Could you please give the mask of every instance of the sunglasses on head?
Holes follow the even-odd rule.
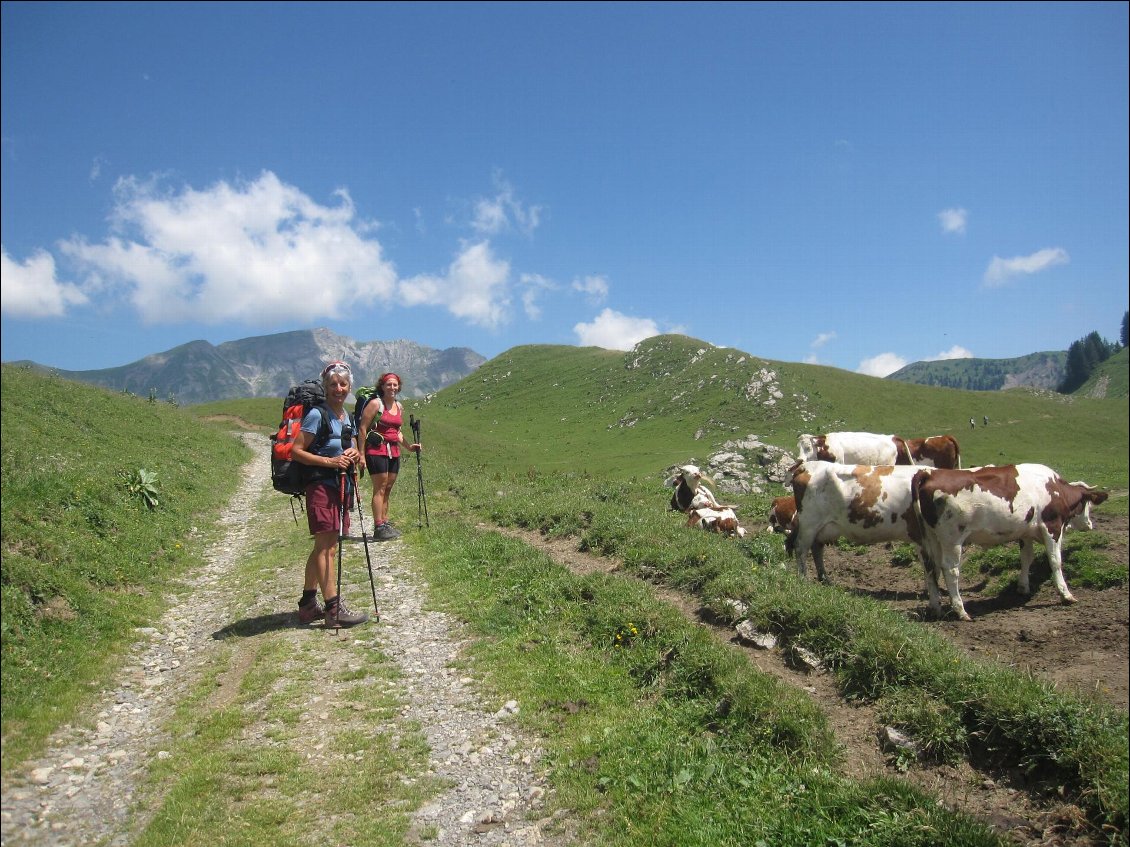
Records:
[[[350,367],[346,363],[339,361],[329,363],[321,374],[323,378],[333,373],[342,373],[347,375],[351,375]]]

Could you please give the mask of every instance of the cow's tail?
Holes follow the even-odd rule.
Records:
[[[957,469],[962,469],[961,454],[960,446],[956,439],[951,437],[951,439],[954,445],[955,455],[955,460]]]

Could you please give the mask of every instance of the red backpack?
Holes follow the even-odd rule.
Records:
[[[291,450],[301,428],[302,421],[309,409],[318,408],[322,419],[310,450],[316,452],[329,440],[330,426],[328,412],[325,407],[325,394],[320,380],[308,380],[291,388],[283,404],[283,414],[278,432],[272,436],[271,465],[272,485],[276,491],[296,496],[303,494],[310,479],[309,467],[292,459]]]

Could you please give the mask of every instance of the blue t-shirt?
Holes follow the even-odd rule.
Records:
[[[343,446],[342,441],[343,428],[348,425],[348,412],[346,422],[335,417],[331,411],[327,416],[330,426],[330,436],[326,443],[319,449],[310,451],[322,456],[332,458],[342,455],[345,449],[352,446],[352,426],[349,426],[348,442]],[[301,430],[311,435],[316,439],[322,420],[321,411],[316,407],[306,413],[302,421]]]

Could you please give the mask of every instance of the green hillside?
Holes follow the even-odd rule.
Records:
[[[704,459],[732,440],[755,434],[764,442],[794,453],[798,434],[845,430],[893,432],[909,437],[949,433],[959,438],[965,466],[1031,461],[1048,464],[1071,478],[1125,489],[1128,472],[1127,398],[1096,400],[1021,389],[1004,392],[979,392],[921,386],[875,378],[827,367],[770,361],[682,336],[669,335],[647,339],[629,353],[563,346],[519,346],[486,363],[473,375],[435,395],[430,402],[410,401],[406,405],[420,420],[425,440],[499,469],[551,471],[576,470],[613,478],[654,475],[673,464]]]
[[[1021,386],[1054,390],[1061,383],[1066,372],[1067,351],[1051,351],[1030,354],[1021,357],[1002,359],[965,358],[915,362],[887,376],[886,379],[930,386],[989,391]]]

